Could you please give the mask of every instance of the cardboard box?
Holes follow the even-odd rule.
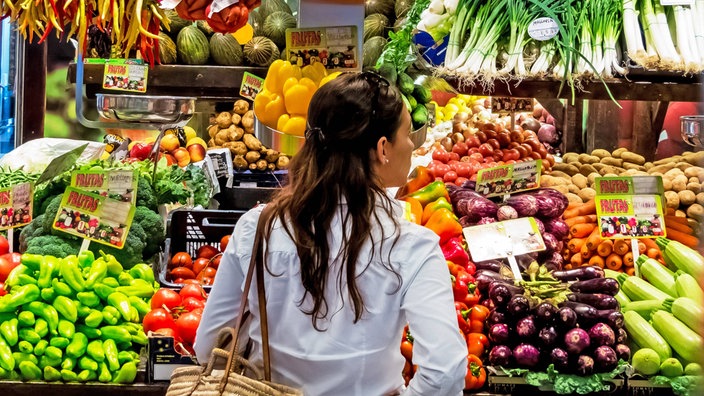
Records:
[[[172,373],[176,368],[197,364],[194,358],[188,355],[182,355],[174,349],[174,338],[165,336],[150,336],[148,344],[148,355],[147,374],[150,381],[169,381]]]

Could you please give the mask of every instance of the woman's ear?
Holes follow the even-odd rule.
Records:
[[[387,162],[387,157],[386,146],[389,142],[387,138],[384,136],[378,140],[376,148],[376,158],[379,163],[383,164]]]

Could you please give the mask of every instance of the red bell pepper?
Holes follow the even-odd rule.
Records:
[[[467,373],[465,379],[465,389],[471,390],[476,389],[480,389],[485,383],[487,375],[480,358],[472,354],[468,354],[467,358],[468,364],[468,368]]]
[[[463,302],[456,301],[455,306],[457,319],[460,331],[464,334],[468,334],[470,331],[470,327],[467,321],[466,316],[468,312],[467,306]]]
[[[469,262],[469,256],[467,252],[464,247],[463,240],[462,236],[457,236],[449,239],[441,245],[441,249],[446,260],[450,261],[467,269]],[[472,271],[467,271],[471,274],[475,273],[474,272],[474,268],[472,268]]]

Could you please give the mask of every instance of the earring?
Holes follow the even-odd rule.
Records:
[[[385,163],[388,164],[389,163],[389,159],[385,159]]]

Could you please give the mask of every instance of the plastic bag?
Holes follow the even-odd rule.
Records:
[[[54,158],[87,143],[88,145],[79,158],[77,162],[86,162],[100,158],[106,148],[104,143],[70,139],[50,138],[41,138],[31,140],[17,147],[13,150],[3,156],[0,160],[0,167],[16,170],[22,168],[25,172],[32,173],[41,173]]]

